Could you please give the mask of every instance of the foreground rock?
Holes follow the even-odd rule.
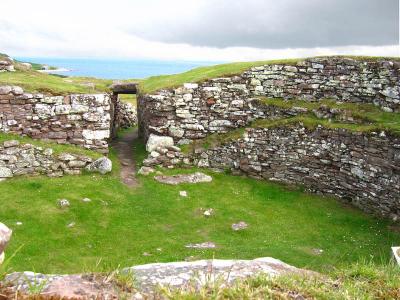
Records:
[[[158,182],[171,185],[176,185],[184,183],[193,183],[191,184],[199,183],[210,182],[212,181],[212,177],[200,172],[197,172],[193,174],[184,174],[169,176],[162,175],[153,177],[158,181]]]
[[[12,230],[2,223],[0,223],[0,265],[4,260],[4,256],[5,258],[4,251],[5,249],[10,240],[12,234]]]
[[[74,275],[49,275],[31,272],[23,272],[19,273],[13,273],[6,276],[5,283],[9,287],[3,290],[2,294],[14,295],[17,289],[22,295],[27,294],[29,295],[32,287],[43,287],[40,294],[47,297],[42,299],[115,299],[119,299],[119,296],[127,296],[128,292],[123,293],[118,287],[115,282],[104,276],[97,276],[92,274]],[[132,297],[124,299],[133,299]]]
[[[253,260],[203,260],[191,262],[159,263],[135,266],[130,268],[126,268],[122,272],[131,276],[135,279],[137,292],[127,289],[123,295],[126,299],[136,299],[141,296],[150,296],[156,291],[159,286],[168,286],[172,288],[183,288],[192,282],[199,287],[211,281],[221,281],[227,284],[231,284],[238,280],[262,274],[269,276],[274,276],[293,273],[294,274],[311,273],[311,272],[293,267],[279,260],[272,258],[260,258]],[[9,291],[18,289],[22,292],[28,292],[32,283],[36,285],[43,284],[43,289],[41,293],[44,295],[78,299],[119,299],[121,292],[111,277],[104,277],[92,275],[47,275],[30,272],[23,273],[14,273],[6,276],[5,283],[9,285]],[[100,296],[102,298],[94,298]]]
[[[244,279],[251,276],[255,276],[261,274],[272,276],[289,273],[300,273],[307,272],[284,263],[282,261],[272,258],[261,258],[253,260],[203,260],[191,262],[159,263],[133,267],[125,270],[131,271],[134,274],[141,292],[150,293],[157,285],[168,286],[175,288],[181,288],[188,284],[191,279],[194,279],[198,286],[204,285],[207,281],[214,280],[221,280],[226,283],[230,284],[239,279]]]

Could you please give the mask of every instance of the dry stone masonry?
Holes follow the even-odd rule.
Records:
[[[108,140],[111,136],[112,112],[112,105],[108,94],[84,95],[52,96],[46,96],[42,94],[35,94],[25,93],[20,87],[12,86],[0,86],[0,131],[28,136],[37,139],[42,139],[51,140],[60,143],[68,143],[82,146],[89,149],[94,149],[103,152],[108,152]]]
[[[386,111],[400,111],[400,87],[399,82],[400,62],[384,60],[380,61],[362,61],[346,58],[313,58],[293,64],[269,65],[254,68],[238,76],[223,78],[212,79],[200,84],[194,83],[189,83],[175,89],[162,90],[150,95],[139,95],[138,113],[140,132],[146,140],[151,133],[159,135],[167,135],[173,137],[175,141],[182,144],[190,142],[190,140],[203,138],[213,132],[225,132],[238,127],[244,126],[255,119],[271,117],[255,105],[254,97],[262,96],[274,98],[279,97],[287,99],[303,99],[313,101],[325,98],[330,98],[346,102],[373,103]]]
[[[236,175],[247,175],[254,178],[271,180],[291,184],[300,184],[304,186],[310,191],[334,196],[347,200],[364,211],[396,220],[400,220],[400,137],[390,135],[384,132],[376,133],[357,133],[342,129],[330,129],[319,126],[314,129],[307,129],[301,124],[270,128],[247,128],[243,136],[233,141],[206,149],[199,147],[190,153],[183,153],[170,148],[156,148],[144,162],[144,166],[151,167],[161,165],[168,168],[181,165],[191,165],[224,171],[228,170]]]
[[[80,175],[85,168],[89,171],[102,173],[103,174],[111,171],[111,161],[107,158],[103,157],[96,160],[84,155],[77,155],[68,153],[54,154],[52,149],[39,147],[29,144],[20,144],[20,142],[15,140],[10,140],[0,144],[0,181],[17,176],[24,175],[35,175],[44,174],[50,177],[60,177],[64,175]],[[105,159],[108,164],[108,171],[104,172],[103,164]]]
[[[46,96],[42,94],[35,94],[25,93],[22,88],[15,86],[0,86],[0,131],[28,136],[33,138],[77,145],[104,153],[108,152],[109,141],[116,132],[116,128],[131,126],[136,123],[136,111],[131,105],[122,103],[117,98],[114,103],[108,94],[73,94],[65,96]]]
[[[314,58],[292,64],[268,65],[253,68],[238,76],[212,79],[202,83],[189,83],[175,89],[163,90],[151,95],[140,95],[138,109],[140,133],[150,141],[172,138],[175,144],[201,144],[202,139],[213,133],[223,134],[247,125],[257,119],[278,119],[312,112],[317,118],[324,119],[336,118],[345,123],[355,123],[359,121],[340,109],[333,109],[323,105],[311,111],[301,107],[283,108],[271,105],[265,105],[258,99],[262,96],[269,98],[299,99],[314,101],[327,98],[342,102],[368,103],[376,105],[386,112],[400,112],[400,62],[395,60],[365,61],[339,57],[335,58]],[[301,184],[311,191],[335,196],[347,200],[365,211],[396,220],[400,220],[400,140],[398,136],[383,132],[358,133],[342,129],[333,129],[321,127],[309,128],[298,122],[291,125],[284,125],[268,128],[247,128],[244,135],[236,135],[232,141],[209,146],[207,150],[192,145],[193,152],[185,153],[170,144],[153,147],[143,165],[148,168],[160,165],[170,168],[180,165],[189,165],[230,171],[235,174],[245,174],[255,178],[273,180],[291,184]]]

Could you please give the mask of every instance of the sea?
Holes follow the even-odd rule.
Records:
[[[158,75],[167,75],[179,73],[198,67],[203,66],[215,65],[222,62],[171,61],[153,60],[125,60],[107,59],[63,58],[20,57],[15,57],[20,61],[43,64],[59,68],[60,70],[51,73],[68,76],[74,76],[93,77],[105,79],[140,79]]]

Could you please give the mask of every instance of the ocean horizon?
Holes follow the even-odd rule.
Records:
[[[68,76],[95,77],[105,79],[141,79],[158,75],[169,75],[184,72],[197,67],[213,65],[224,62],[186,61],[175,61],[128,59],[108,59],[64,58],[21,57],[15,57],[21,61],[43,64],[63,69],[68,71],[53,71],[50,73]]]

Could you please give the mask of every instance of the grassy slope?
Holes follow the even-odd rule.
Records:
[[[22,87],[26,92],[36,92],[57,95],[61,95],[71,93],[100,93],[109,91],[108,87],[112,84],[112,80],[106,80],[93,78],[77,77],[64,77],[47,74],[34,71],[18,71],[14,72],[8,72],[0,73],[0,85],[17,85]],[[86,86],[88,84],[94,83],[96,87]]]
[[[260,61],[254,62],[241,62],[217,65],[197,68],[183,73],[171,75],[154,76],[146,79],[141,82],[140,87],[141,93],[151,93],[161,89],[177,87],[189,82],[202,82],[209,79],[214,78],[236,75],[240,74],[252,67],[275,64],[293,64],[305,59],[285,59],[281,60]],[[345,56],[358,60],[373,61],[385,58],[381,57]],[[400,58],[392,58],[394,57],[386,59],[396,60],[400,60]]]
[[[20,245],[24,246],[12,261],[13,270],[34,270],[40,272],[68,272],[95,271],[152,262],[180,261],[189,256],[200,258],[252,258],[266,256],[276,257],[294,265],[324,271],[338,264],[372,257],[378,262],[389,260],[389,247],[400,241],[400,233],[389,230],[387,221],[377,220],[354,209],[343,206],[333,199],[306,194],[298,190],[291,190],[275,184],[221,174],[210,173],[215,180],[208,184],[169,186],[157,183],[150,177],[140,177],[140,187],[130,190],[119,181],[117,167],[111,175],[103,176],[89,174],[77,177],[69,176],[62,178],[18,178],[0,183],[0,192],[2,203],[0,207],[0,220],[15,231],[7,252],[10,256]],[[219,245],[219,249],[202,251],[186,249],[185,244],[212,241]],[[232,223],[243,220],[249,224],[249,228],[241,232],[233,232],[230,227]],[[56,207],[58,198],[67,198],[72,204],[65,212]],[[207,219],[200,213],[200,208],[215,208],[215,216]],[[144,157],[143,145],[136,146],[136,157]],[[180,198],[179,190],[187,190],[189,198]],[[313,254],[313,248],[324,249],[322,256]],[[93,202],[85,203],[80,200],[85,197],[91,198]],[[77,222],[74,228],[66,228],[70,222]],[[166,173],[187,172],[184,170],[166,171]],[[144,252],[153,253],[151,257],[143,256]],[[23,222],[22,226],[15,225],[17,221]]]
[[[46,148],[50,148],[54,150],[54,154],[69,153],[79,155],[85,155],[94,158],[98,158],[102,156],[102,154],[73,145],[64,144],[60,144],[53,142],[42,141],[29,138],[30,137],[24,137],[19,135],[4,133],[0,132],[0,145],[5,141],[14,140],[18,140],[22,144],[31,144],[39,147]]]

